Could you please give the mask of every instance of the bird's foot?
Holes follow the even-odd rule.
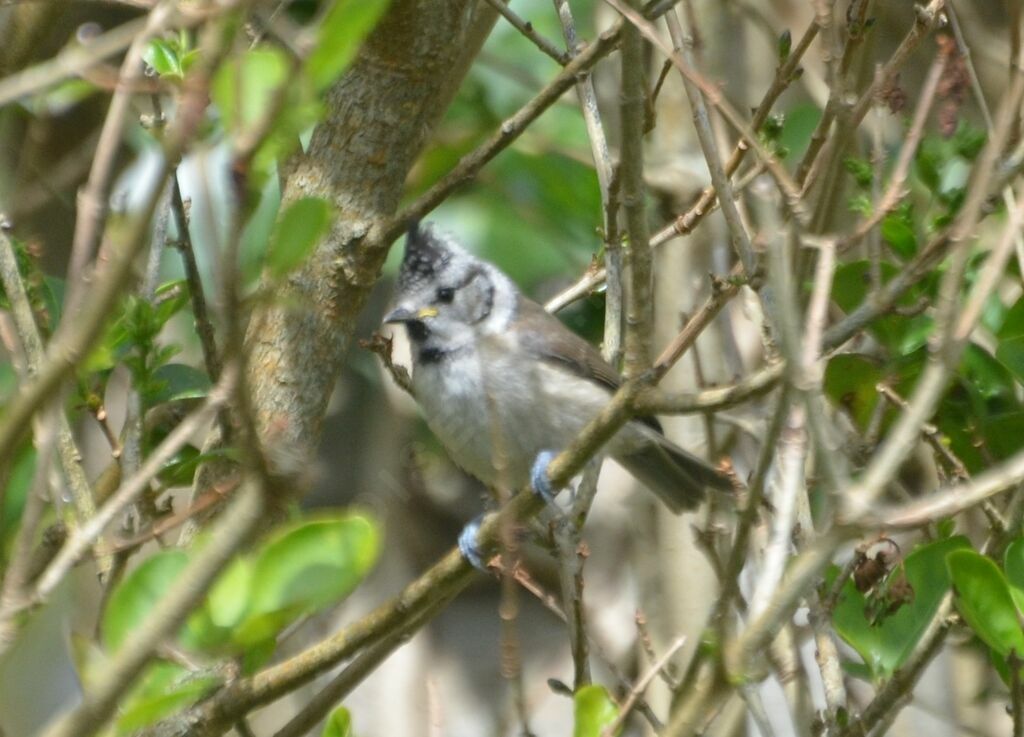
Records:
[[[552,487],[548,473],[549,466],[556,456],[558,452],[549,450],[539,452],[531,468],[530,478],[533,491],[554,509],[560,511],[555,500],[557,491]]]
[[[485,512],[477,516],[463,528],[458,537],[458,547],[461,554],[466,561],[476,569],[484,573],[489,573],[484,557],[485,553],[479,543],[479,533],[481,525],[486,516]]]

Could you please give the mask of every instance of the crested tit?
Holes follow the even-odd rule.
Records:
[[[622,381],[594,348],[521,292],[501,270],[463,250],[451,237],[419,224],[411,225],[399,276],[395,309],[385,317],[385,322],[405,325],[412,346],[413,391],[429,425],[458,465],[491,487],[518,489],[532,481],[531,468],[542,451],[565,448],[588,422],[600,412]],[[676,513],[693,508],[702,501],[706,488],[731,489],[726,476],[665,438],[656,419],[645,416],[628,422],[608,443],[605,450]]]

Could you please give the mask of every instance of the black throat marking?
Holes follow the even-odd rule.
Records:
[[[418,363],[421,365],[435,365],[441,363],[458,354],[464,352],[471,347],[467,345],[462,346],[450,349],[444,349],[434,346],[423,346],[419,349],[418,356]]]

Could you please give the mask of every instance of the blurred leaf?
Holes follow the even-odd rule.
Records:
[[[266,256],[266,264],[271,277],[280,278],[286,275],[303,263],[329,229],[332,216],[331,206],[324,200],[316,197],[304,197],[291,203],[283,213],[272,237]]]
[[[321,90],[329,86],[344,70],[354,58],[361,44],[388,7],[388,0],[336,0],[321,24],[317,46],[310,55],[306,64],[307,73],[316,89]]]
[[[117,650],[131,632],[141,626],[150,611],[185,567],[188,557],[183,550],[163,550],[151,556],[126,575],[113,592],[107,605],[101,625],[102,639],[107,649],[112,652]]]
[[[972,550],[960,550],[949,554],[946,561],[955,588],[957,609],[979,638],[1004,658],[1014,651],[1019,655],[1024,654],[1024,638],[1016,607],[1010,593],[1006,577],[992,560]]]
[[[287,82],[290,65],[284,51],[273,47],[257,47],[239,55],[230,56],[218,71],[211,86],[211,97],[218,108],[228,129],[237,133],[249,130],[259,123],[268,112],[277,90]]]
[[[144,61],[162,77],[183,78],[184,72],[178,51],[165,41],[161,39],[152,39],[147,46],[143,55]]]
[[[913,588],[914,599],[873,626],[865,614],[868,604],[865,595],[858,591],[852,580],[846,582],[833,615],[833,622],[837,632],[861,657],[875,679],[887,678],[904,663],[922,636],[950,586],[950,578],[945,565],[946,556],[953,551],[969,547],[969,541],[961,535],[918,546],[905,560],[901,568],[908,584]],[[886,585],[900,574],[898,568],[887,578]]]
[[[835,273],[832,294],[833,298],[843,311],[849,313],[861,305],[867,297],[870,287],[870,264],[866,261],[855,261],[840,266]],[[909,328],[920,329],[921,323],[912,321],[898,315],[887,314],[876,319],[868,325],[872,333],[898,356],[905,356],[917,348],[913,341],[908,345],[908,349],[904,352],[904,338]],[[891,262],[880,263],[881,281],[883,285],[898,272],[898,268]],[[899,304],[906,306],[913,305],[917,296],[915,290],[911,290],[899,300]]]
[[[234,559],[220,575],[212,586],[202,607],[193,613],[187,621],[182,640],[184,647],[210,651],[219,649],[232,640],[233,629],[241,620],[250,604],[253,574],[253,565],[250,559],[239,556]]]
[[[147,668],[142,678],[123,700],[116,725],[118,735],[127,735],[154,723],[188,705],[195,703],[221,683],[222,679],[209,674],[194,674],[179,665],[165,662],[157,662]]]
[[[157,392],[149,398],[152,403],[157,403],[177,401],[185,399],[195,399],[204,398],[208,393],[211,386],[210,380],[206,373],[186,364],[165,364],[156,369],[153,374],[155,380],[163,383]]]
[[[786,29],[779,37],[778,42],[778,59],[780,64],[784,64],[789,57],[792,47],[792,37],[790,29]]]
[[[80,78],[73,78],[60,83],[44,91],[33,97],[30,106],[35,115],[39,117],[58,117],[70,114],[75,107],[98,92],[98,88],[92,83]]]
[[[17,388],[19,383],[19,378],[13,367],[10,363],[0,363],[0,414],[2,414],[2,408],[13,395]]]
[[[975,343],[970,343],[964,353],[960,369],[961,375],[967,377],[969,386],[980,394],[985,399],[1005,394],[1013,394],[1013,378],[1007,368],[984,348]]]
[[[34,447],[27,443],[17,457],[6,483],[5,493],[1,495],[3,504],[2,528],[0,528],[2,535],[1,543],[9,543],[20,522],[35,472],[37,455]],[[0,560],[4,550],[0,548]]]
[[[883,219],[881,226],[881,236],[892,248],[897,255],[905,260],[912,258],[917,253],[917,240],[912,223],[909,218],[896,214],[890,214]]]
[[[618,717],[619,709],[604,687],[595,684],[582,687],[574,694],[574,737],[600,737],[605,728],[609,727]]]
[[[830,359],[826,367],[824,382],[825,392],[832,401],[846,409],[852,416],[860,429],[866,429],[876,404],[880,399],[876,386],[883,378],[881,368],[873,362],[862,356],[854,354],[837,354]]]
[[[952,139],[952,143],[957,154],[970,161],[974,160],[986,143],[987,133],[984,128],[972,126],[962,117]]]
[[[351,722],[351,716],[349,711],[343,706],[337,706],[330,714],[326,720],[322,734],[322,737],[352,737]]]
[[[996,350],[996,356],[1014,375],[1018,383],[1024,384],[1024,297],[1020,297],[1007,312],[998,333],[998,344]]]
[[[1009,590],[1019,612],[1024,613],[1024,538],[1018,538],[1009,545],[1005,553],[1004,566],[1007,579],[1010,586]]]
[[[375,523],[365,516],[351,514],[337,517],[298,523],[280,533],[260,548],[253,567],[250,607],[234,633],[234,641],[241,645],[253,644],[272,637],[297,616],[320,609],[345,597],[362,579],[375,563],[379,550],[379,532]]]
[[[860,158],[852,156],[849,156],[843,159],[843,164],[847,172],[851,174],[856,184],[862,188],[870,188],[874,178],[874,174],[872,166],[870,162]]]
[[[780,142],[788,151],[786,162],[798,161],[804,154],[807,149],[813,132],[821,118],[823,111],[813,104],[800,104],[787,111]]]

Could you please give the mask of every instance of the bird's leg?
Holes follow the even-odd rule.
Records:
[[[465,526],[458,536],[458,548],[464,559],[476,569],[484,573],[489,573],[484,557],[485,551],[480,547],[478,537],[480,528],[488,513],[484,512],[477,516]]]
[[[548,467],[558,453],[549,449],[538,453],[531,468],[530,478],[533,491],[551,507],[561,513],[555,500],[557,493],[552,487],[548,473]]]

